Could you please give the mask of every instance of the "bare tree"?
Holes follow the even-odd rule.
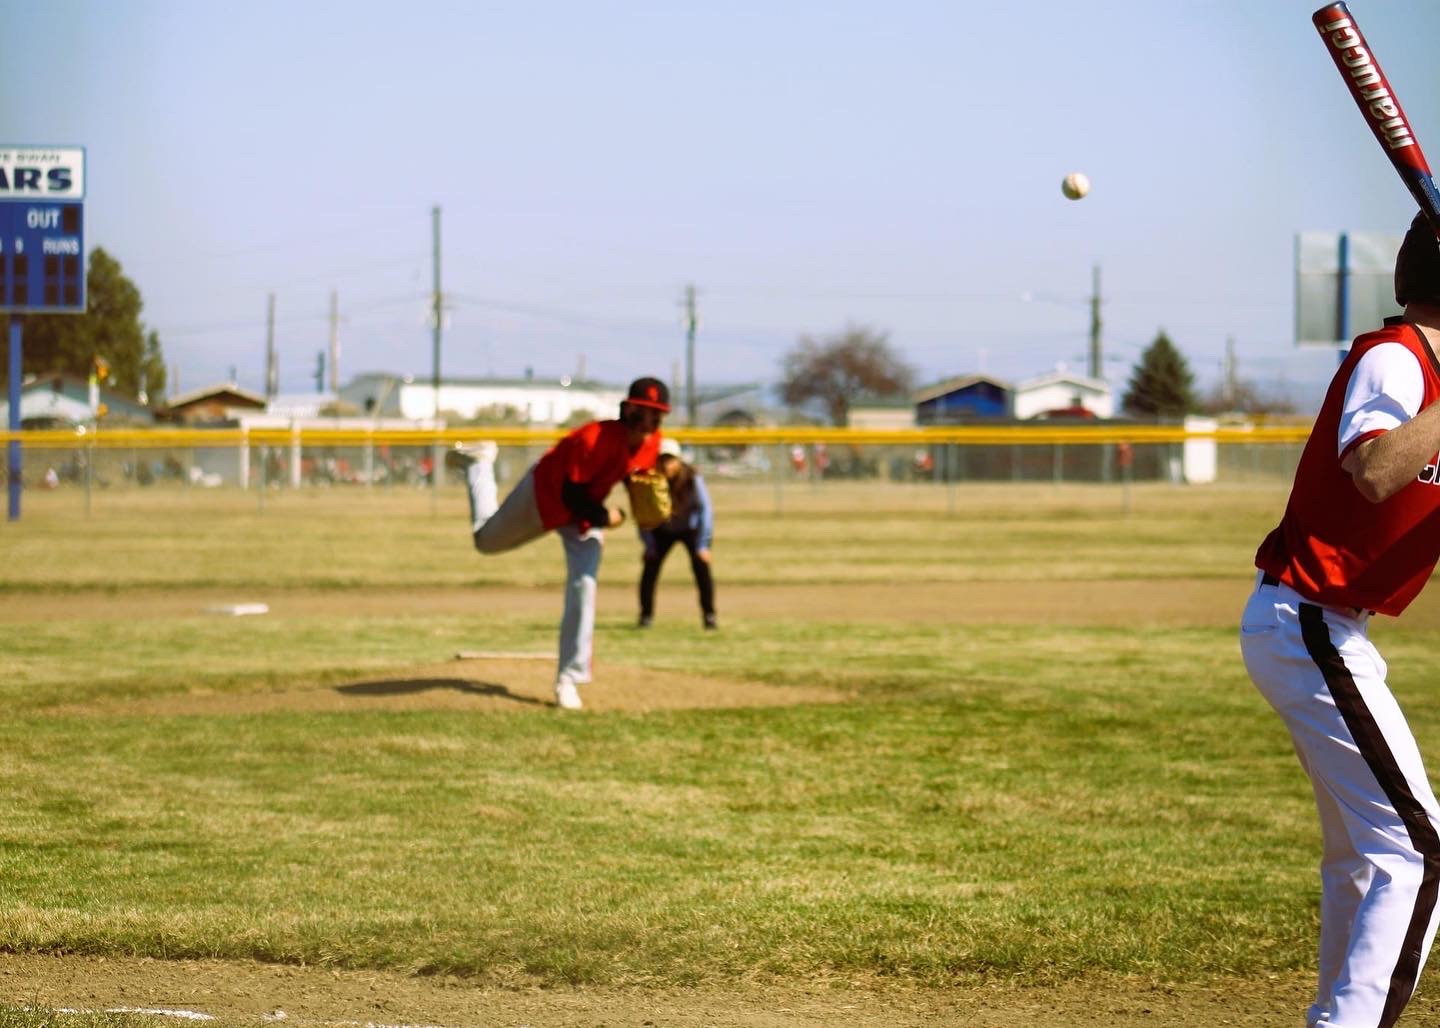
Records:
[[[1277,392],[1263,389],[1250,381],[1240,379],[1229,385],[1222,382],[1200,400],[1199,409],[1206,414],[1236,413],[1257,414],[1292,414],[1296,412],[1295,404]]]
[[[888,334],[853,325],[838,334],[817,340],[807,335],[801,336],[796,346],[782,358],[781,396],[787,404],[798,407],[816,400],[823,405],[835,425],[846,425],[852,402],[859,396],[892,397],[909,393],[915,373],[890,346]]]

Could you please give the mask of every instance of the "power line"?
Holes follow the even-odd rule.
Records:
[[[548,306],[503,301],[464,293],[451,292],[446,295],[451,299],[477,307],[568,324],[575,326],[610,331],[670,332],[671,326],[663,323],[621,319],[609,319]]]
[[[163,330],[162,335],[166,338],[181,338],[253,329],[256,323],[253,319],[184,326]],[[359,316],[390,307],[414,304],[424,300],[421,293],[376,300],[349,310],[345,316],[345,321],[352,321]],[[287,326],[328,320],[330,314],[321,312],[313,314],[294,315],[274,320],[276,326]]]

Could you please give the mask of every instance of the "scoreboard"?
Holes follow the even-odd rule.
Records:
[[[85,151],[83,147],[18,145],[0,144],[0,313],[86,313],[83,208],[85,193]],[[19,520],[23,479],[20,434],[22,428],[21,401],[23,319],[10,317],[6,360],[8,437],[4,466],[10,522]]]
[[[86,306],[83,224],[83,205],[79,203],[0,202],[0,310],[30,313],[84,312]]]
[[[78,148],[0,145],[0,312],[23,313],[83,313],[86,309],[86,275],[84,239],[84,149]]]

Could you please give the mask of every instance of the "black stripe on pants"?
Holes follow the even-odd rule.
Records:
[[[1343,658],[1331,642],[1321,607],[1303,602],[1299,609],[1302,635],[1307,651],[1321,673],[1362,756],[1407,830],[1412,845],[1422,858],[1423,872],[1415,903],[1391,980],[1378,1028],[1392,1028],[1414,992],[1423,956],[1424,939],[1440,890],[1440,836],[1413,793],[1380,728],[1367,706]]]

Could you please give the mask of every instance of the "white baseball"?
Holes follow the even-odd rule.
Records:
[[[1062,182],[1062,192],[1068,199],[1077,200],[1086,196],[1090,188],[1089,178],[1085,174],[1078,172],[1073,172],[1066,175]]]

